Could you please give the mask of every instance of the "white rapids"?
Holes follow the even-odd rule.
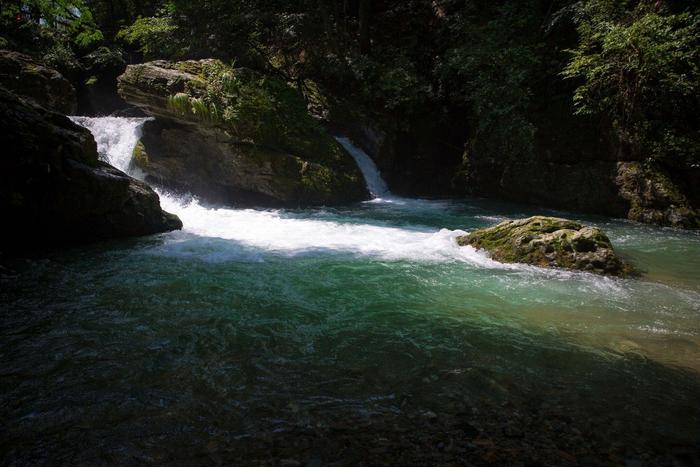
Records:
[[[453,261],[459,260],[487,267],[510,268],[493,261],[470,247],[459,248],[454,238],[466,232],[458,230],[400,227],[385,225],[378,221],[344,218],[332,211],[314,210],[310,214],[283,210],[238,209],[227,207],[207,207],[195,198],[185,195],[181,196],[159,191],[162,207],[167,211],[178,215],[184,224],[183,233],[191,235],[229,240],[239,245],[292,256],[313,253],[340,253],[379,257],[391,260]],[[131,165],[133,150],[141,136],[142,125],[149,119],[110,117],[72,117],[75,122],[88,128],[94,134],[101,158],[120,169],[138,177]],[[337,139],[357,161],[375,201],[389,203],[406,210],[444,207],[441,202],[403,198],[392,195],[372,160],[346,138]],[[188,241],[182,235],[174,234],[173,241]]]
[[[70,117],[72,121],[90,130],[96,141],[101,158],[113,166],[132,175],[131,164],[134,148],[141,138],[143,124],[150,119],[146,118],[102,117],[77,117]]]

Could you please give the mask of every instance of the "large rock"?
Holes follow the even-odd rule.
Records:
[[[193,193],[208,200],[239,205],[327,205],[347,203],[366,199],[368,195],[361,175],[354,161],[309,114],[301,97],[293,90],[275,78],[264,77],[246,69],[233,69],[213,60],[174,62],[161,61],[129,66],[119,80],[119,93],[126,101],[140,108],[157,119],[145,126],[142,141],[135,158],[137,166],[145,172],[149,181]]]
[[[478,230],[457,239],[459,246],[470,245],[477,249],[483,249],[489,252],[492,258],[501,262],[531,264],[544,267],[555,267],[578,270],[607,275],[624,276],[635,273],[633,268],[622,261],[615,253],[609,239],[600,229],[583,225],[567,219],[539,216],[535,216],[525,219],[505,221],[495,226]]]
[[[14,51],[0,50],[0,85],[17,94],[30,99],[45,108],[69,115],[74,114],[77,107],[77,100],[75,90],[69,81],[62,76],[59,72],[41,65],[28,56]]]
[[[700,228],[700,209],[695,208],[684,191],[689,193],[689,189],[683,190],[679,184],[673,181],[669,175],[657,168],[652,168],[638,162],[618,162],[617,167],[617,174],[616,181],[620,194],[629,204],[628,218],[636,221],[655,224],[694,229]]]
[[[3,212],[2,247],[8,253],[28,248],[36,249],[63,244],[78,244],[103,239],[151,234],[182,228],[179,218],[160,209],[158,195],[147,185],[98,160],[96,144],[90,132],[70,121],[67,117],[45,109],[8,91],[0,85],[0,145],[3,149],[0,161],[0,206]]]

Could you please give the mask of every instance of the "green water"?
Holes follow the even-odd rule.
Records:
[[[8,460],[64,459],[75,460],[146,458],[156,450],[195,448],[222,434],[235,438],[331,423],[341,417],[372,417],[412,410],[448,414],[503,401],[525,407],[534,401],[555,404],[576,418],[614,420],[621,432],[631,425],[653,438],[694,442],[700,437],[700,235],[597,218],[582,219],[605,228],[620,253],[648,272],[644,278],[625,280],[521,266],[503,267],[474,251],[462,252],[454,245],[452,229],[470,230],[505,217],[518,217],[536,212],[522,207],[477,201],[407,204],[366,203],[342,209],[294,211],[216,210],[166,197],[162,202],[183,217],[186,230],[137,240],[107,242],[13,265],[16,275],[2,278],[1,306],[2,450]]]
[[[235,451],[257,443],[265,452],[272,437],[293,444],[302,433],[324,432],[327,440],[350,425],[372,440],[380,436],[375,420],[383,420],[398,433],[412,433],[427,414],[438,423],[485,423],[518,413],[538,426],[543,414],[569,420],[588,438],[592,436],[632,446],[700,445],[700,234],[480,200],[428,201],[391,197],[370,159],[339,139],[355,157],[372,189],[385,198],[344,208],[271,211],[218,208],[162,192],[161,205],[182,218],[184,231],[132,240],[107,242],[10,263],[0,274],[0,376],[0,463],[145,464],[164,462],[210,463],[219,459],[254,459]],[[469,247],[459,248],[454,238],[464,231],[531,214],[560,215],[598,225],[608,233],[618,252],[646,273],[641,279],[619,279],[519,265],[501,265]],[[75,119],[93,130],[103,159],[126,171],[144,119]],[[432,437],[441,429],[433,425],[420,434]],[[302,450],[291,444],[286,451],[294,454]]]

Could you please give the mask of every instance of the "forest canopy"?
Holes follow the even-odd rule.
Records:
[[[399,123],[429,109],[446,109],[444,118],[463,117],[471,135],[470,150],[503,158],[530,158],[536,129],[529,112],[542,89],[555,84],[570,94],[571,113],[608,119],[623,148],[650,161],[681,167],[700,164],[700,132],[697,116],[700,76],[700,9],[696,2],[680,0],[540,0],[512,1],[456,0],[300,0],[256,1],[198,0],[106,1],[102,0],[14,1],[2,0],[0,46],[32,53],[74,79],[88,81],[102,64],[158,59],[215,58],[283,78],[310,102],[322,94],[352,100],[352,105],[369,115],[376,113],[393,115]]]

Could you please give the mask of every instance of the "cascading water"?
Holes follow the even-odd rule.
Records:
[[[381,176],[380,172],[372,159],[363,151],[352,143],[348,137],[336,137],[336,139],[343,147],[355,160],[362,173],[369,191],[374,198],[378,198],[392,196],[386,183]]]
[[[449,206],[449,202],[442,201],[411,198],[407,198],[395,195],[389,189],[374,161],[361,149],[353,144],[349,138],[345,137],[335,137],[338,142],[353,158],[356,162],[365,180],[366,185],[372,197],[370,203],[383,205],[388,208],[395,208],[405,211],[428,211],[438,209],[444,209]]]
[[[185,232],[202,237],[220,238],[234,241],[238,244],[287,255],[301,255],[317,252],[351,254],[373,256],[389,259],[406,259],[436,261],[460,260],[500,268],[513,268],[494,262],[470,248],[459,248],[454,239],[464,231],[420,227],[404,228],[368,223],[349,222],[331,211],[316,211],[314,218],[281,210],[259,210],[204,207],[198,200],[186,196],[181,197],[159,191],[162,207],[167,211],[177,214],[183,222]],[[100,155],[108,162],[120,169],[133,174],[131,161],[134,148],[141,136],[143,124],[149,119],[109,117],[73,117],[74,121],[88,128],[95,137]],[[388,201],[420,209],[422,200],[411,200],[392,196],[376,167],[369,157],[346,138],[337,139],[356,160],[373,195],[383,195]]]
[[[90,130],[96,141],[100,157],[113,166],[127,173],[132,173],[132,166],[133,151],[142,136],[142,127],[149,118],[102,117],[97,118],[76,116],[70,118],[76,123]]]
[[[537,211],[480,200],[428,201],[398,198],[382,188],[375,168],[367,182],[381,199],[337,208],[293,210],[257,210],[207,207],[191,197],[160,193],[162,206],[184,220],[184,231],[68,249],[22,265],[12,288],[0,269],[0,351],[2,366],[0,464],[66,464],[227,462],[229,453],[242,452],[250,464],[287,445],[298,460],[300,433],[308,438],[301,450],[314,451],[313,439],[334,432],[374,440],[397,433],[412,435],[418,422],[433,446],[455,442],[455,456],[461,456],[462,425],[476,423],[496,430],[484,435],[499,442],[505,417],[528,421],[525,429],[570,434],[573,445],[624,434],[643,443],[660,437],[694,443],[700,438],[700,328],[700,234],[596,218],[620,252],[648,272],[643,279],[615,279],[529,267],[499,265],[469,248],[457,248],[454,228],[474,229],[504,217],[524,217]],[[94,132],[102,158],[127,171],[143,119],[75,118]],[[312,457],[313,463],[347,463],[354,458]],[[570,426],[582,421],[577,437]]]

